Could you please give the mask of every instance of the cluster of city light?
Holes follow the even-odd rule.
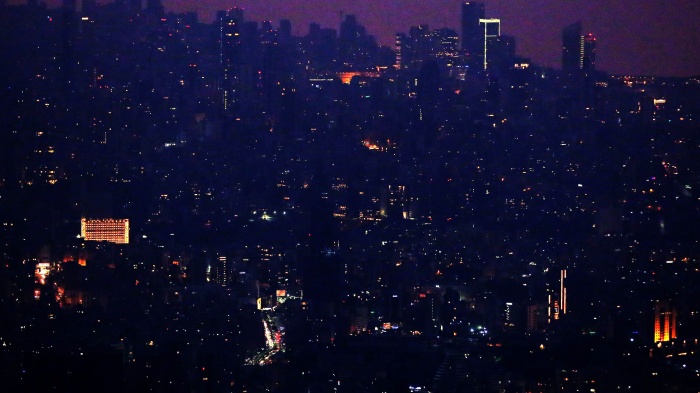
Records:
[[[44,263],[38,263],[36,264],[35,273],[35,277],[37,282],[42,285],[45,285],[46,281],[46,278],[50,275],[51,271],[51,264],[46,262],[42,262]]]
[[[87,241],[104,241],[117,244],[129,244],[129,219],[89,219],[83,218],[81,221],[81,238]]]

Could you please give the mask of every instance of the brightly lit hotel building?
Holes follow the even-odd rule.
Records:
[[[81,223],[81,237],[87,241],[104,241],[117,244],[129,244],[129,219],[90,219],[82,218]]]

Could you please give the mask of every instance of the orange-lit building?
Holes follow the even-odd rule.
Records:
[[[341,80],[343,84],[350,84],[353,77],[372,78],[378,78],[381,74],[378,72],[372,72],[368,71],[364,72],[356,71],[349,71],[345,72],[339,72],[335,74]]]
[[[89,219],[83,218],[81,221],[81,237],[87,241],[104,241],[119,244],[129,244],[129,219]]]
[[[657,301],[655,305],[654,322],[654,343],[667,342],[676,338],[676,310],[666,301]]]
[[[42,263],[37,263],[35,270],[35,279],[37,284],[46,285],[46,278],[50,275],[52,271],[52,267],[51,263],[44,262]]]

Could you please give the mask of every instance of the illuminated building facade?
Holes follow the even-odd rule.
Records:
[[[117,244],[129,244],[129,219],[89,219],[83,218],[81,221],[81,237],[87,241],[104,241]]]
[[[663,301],[657,301],[655,305],[654,320],[654,343],[667,342],[676,339],[676,309],[670,306],[669,302]]]
[[[596,37],[592,34],[582,35],[582,23],[580,21],[568,26],[564,29],[562,38],[563,42],[562,67],[565,72],[574,72],[580,70],[587,71],[591,71],[595,70],[596,56]]]
[[[554,320],[559,320],[561,316],[567,313],[567,290],[566,286],[565,281],[567,277],[567,273],[566,269],[560,270],[560,276],[559,289],[558,293],[554,292],[550,293],[548,299],[549,307],[548,316],[548,320],[550,323]]]
[[[400,69],[407,69],[415,71],[419,71],[426,62],[430,60],[436,60],[442,69],[449,72],[456,66],[459,61],[459,38],[455,30],[444,28],[431,31],[427,25],[411,26],[408,36],[402,33],[396,34],[396,59],[395,68]]]
[[[567,311],[567,298],[566,291],[565,280],[567,276],[567,272],[566,269],[562,269],[560,273],[560,299],[561,313],[566,315]]]
[[[490,56],[498,43],[501,33],[500,19],[480,19],[479,23],[483,28],[483,41],[481,51],[481,56],[483,56],[483,69],[487,70],[492,62]]]
[[[407,38],[405,34],[401,33],[397,33],[395,43],[395,51],[396,55],[395,68],[401,70],[403,62],[403,53],[405,52],[404,48],[407,43]]]
[[[44,286],[46,282],[46,278],[50,275],[51,271],[51,264],[49,263],[44,262],[42,263],[37,263],[36,265],[35,272],[35,276],[36,282]]]
[[[217,278],[219,285],[226,286],[229,280],[229,268],[227,262],[227,257],[224,255],[219,255],[217,259],[218,260],[217,269]]]

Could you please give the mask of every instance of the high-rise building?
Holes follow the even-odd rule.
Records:
[[[566,315],[567,311],[567,291],[565,281],[567,277],[567,271],[566,269],[562,269],[560,273],[560,301],[561,313]]]
[[[243,10],[238,8],[234,8],[227,11],[217,11],[217,21],[219,29],[219,59],[221,70],[220,84],[219,88],[222,93],[222,102],[224,110],[228,111],[232,108],[232,104],[237,101],[239,91],[240,77],[237,66],[241,63],[242,47],[241,26],[243,22]]]
[[[345,20],[341,23],[338,41],[338,56],[341,66],[347,70],[352,69],[364,70],[372,67],[376,65],[373,61],[379,47],[374,36],[368,35],[365,27],[359,23],[355,15],[346,15]]]
[[[655,303],[654,322],[654,343],[667,342],[676,338],[676,310],[672,307],[668,301],[658,301]]]
[[[458,46],[459,38],[457,34],[454,30],[447,28],[440,28],[442,29],[434,30],[431,34],[435,42],[436,48],[436,57],[439,59],[444,59],[454,61],[458,55]]]
[[[566,72],[574,72],[583,68],[584,43],[582,33],[582,23],[579,21],[564,28],[562,38],[563,45],[562,62],[562,69]]]
[[[587,71],[591,71],[595,70],[596,56],[596,38],[591,32],[584,37],[583,42],[583,51],[582,66],[582,70]]]
[[[292,28],[291,21],[287,19],[281,19],[279,27],[279,40],[280,44],[285,45],[290,45],[292,38]]]
[[[404,64],[403,59],[404,55],[407,51],[408,40],[407,36],[403,33],[396,33],[395,48],[396,57],[395,68],[398,69],[402,69]]]
[[[457,33],[454,30],[446,28],[430,31],[427,25],[411,26],[408,36],[402,33],[396,34],[396,67],[401,69],[420,70],[423,64],[429,60],[436,60],[442,69],[448,70],[457,63],[459,56],[458,46],[459,40]]]
[[[462,4],[461,24],[462,32],[462,48],[466,53],[472,64],[476,64],[475,56],[477,57],[483,47],[483,28],[480,24],[480,20],[485,18],[485,8],[482,2],[467,1]]]
[[[83,218],[81,221],[81,237],[87,241],[103,241],[118,244],[129,244],[129,219],[89,219]]]
[[[358,23],[355,15],[346,15],[340,26],[339,45],[339,53],[341,62],[344,66],[348,67],[355,62],[355,55],[357,51],[359,43],[359,39],[361,32],[361,27]]]
[[[585,71],[591,71],[595,70],[596,56],[596,37],[590,33],[586,35],[582,35],[582,25],[580,21],[564,28],[562,38],[563,45],[562,62],[562,68],[565,72],[572,73],[580,70]]]
[[[480,19],[479,23],[483,30],[481,33],[483,40],[480,45],[480,52],[477,56],[483,66],[483,70],[487,70],[490,66],[492,62],[492,56],[497,48],[501,34],[500,19]]]

